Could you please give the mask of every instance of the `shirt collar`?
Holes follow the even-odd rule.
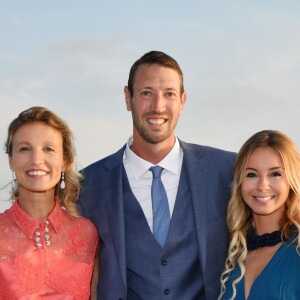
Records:
[[[134,153],[130,148],[133,141],[133,137],[130,137],[127,142],[124,154],[124,159],[126,159],[131,167],[134,176],[137,180],[146,173],[153,164],[143,159]],[[157,164],[167,170],[175,174],[179,174],[183,157],[183,152],[178,141],[177,136],[173,147],[166,157]]]
[[[11,217],[20,229],[28,238],[32,238],[33,235],[38,225],[42,223],[47,219],[53,227],[56,232],[60,229],[62,221],[63,211],[63,210],[60,205],[58,199],[54,200],[56,201],[55,206],[53,210],[49,215],[47,218],[41,222],[38,221],[34,219],[22,210],[18,203],[18,199],[17,198],[10,209],[9,208],[9,213]]]

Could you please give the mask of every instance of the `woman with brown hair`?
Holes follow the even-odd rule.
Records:
[[[98,234],[93,224],[88,220],[78,215],[75,200],[79,194],[81,175],[75,169],[75,152],[72,133],[66,123],[54,113],[44,107],[32,107],[22,112],[9,126],[7,140],[5,145],[10,167],[13,173],[13,205],[0,216],[0,299],[76,299],[80,300],[89,299],[91,280],[94,267],[95,253],[98,241]]]

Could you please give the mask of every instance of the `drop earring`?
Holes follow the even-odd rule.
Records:
[[[18,184],[15,174],[15,173],[12,169],[12,187],[13,193],[17,190],[18,186]]]
[[[65,189],[65,183],[64,176],[64,172],[62,172],[61,175],[61,179],[60,188],[61,190]]]

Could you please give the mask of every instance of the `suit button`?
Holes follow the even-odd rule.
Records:
[[[165,289],[164,292],[165,295],[168,295],[172,292],[168,289]]]
[[[166,260],[162,260],[161,263],[162,266],[166,266],[167,265],[167,261]]]

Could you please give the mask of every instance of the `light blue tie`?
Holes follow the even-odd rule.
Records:
[[[153,176],[151,192],[152,199],[153,219],[153,232],[154,236],[160,245],[163,247],[168,233],[170,222],[170,215],[168,202],[167,195],[165,189],[161,180],[161,176],[163,169],[161,166],[150,167],[150,171],[152,171]]]

